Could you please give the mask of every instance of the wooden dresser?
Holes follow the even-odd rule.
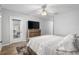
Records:
[[[42,35],[41,34],[41,30],[39,29],[29,29],[28,32],[28,37],[33,37]]]

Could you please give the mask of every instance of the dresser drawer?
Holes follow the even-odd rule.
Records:
[[[41,30],[37,29],[35,30],[34,28],[33,30],[29,30],[28,35],[29,33],[29,37],[31,37],[40,36],[41,34]]]

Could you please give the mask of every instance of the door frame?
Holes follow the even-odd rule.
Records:
[[[22,38],[23,33],[22,32],[22,22],[23,18],[22,17],[14,16],[10,16],[10,44],[23,41]],[[15,19],[20,20],[20,38],[16,39],[13,38],[13,24],[12,19]]]

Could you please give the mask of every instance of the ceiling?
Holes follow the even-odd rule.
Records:
[[[36,15],[40,13],[42,9],[41,10],[41,6],[44,4],[1,4],[1,7],[4,8],[14,11],[19,12],[26,14],[31,14]],[[47,7],[47,11],[50,15],[56,13],[61,13],[70,11],[75,9],[79,9],[79,4],[48,4]]]

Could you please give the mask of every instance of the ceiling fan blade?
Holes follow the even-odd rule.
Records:
[[[42,8],[38,8],[38,9],[33,10],[25,14],[28,14],[26,15],[34,14]]]

